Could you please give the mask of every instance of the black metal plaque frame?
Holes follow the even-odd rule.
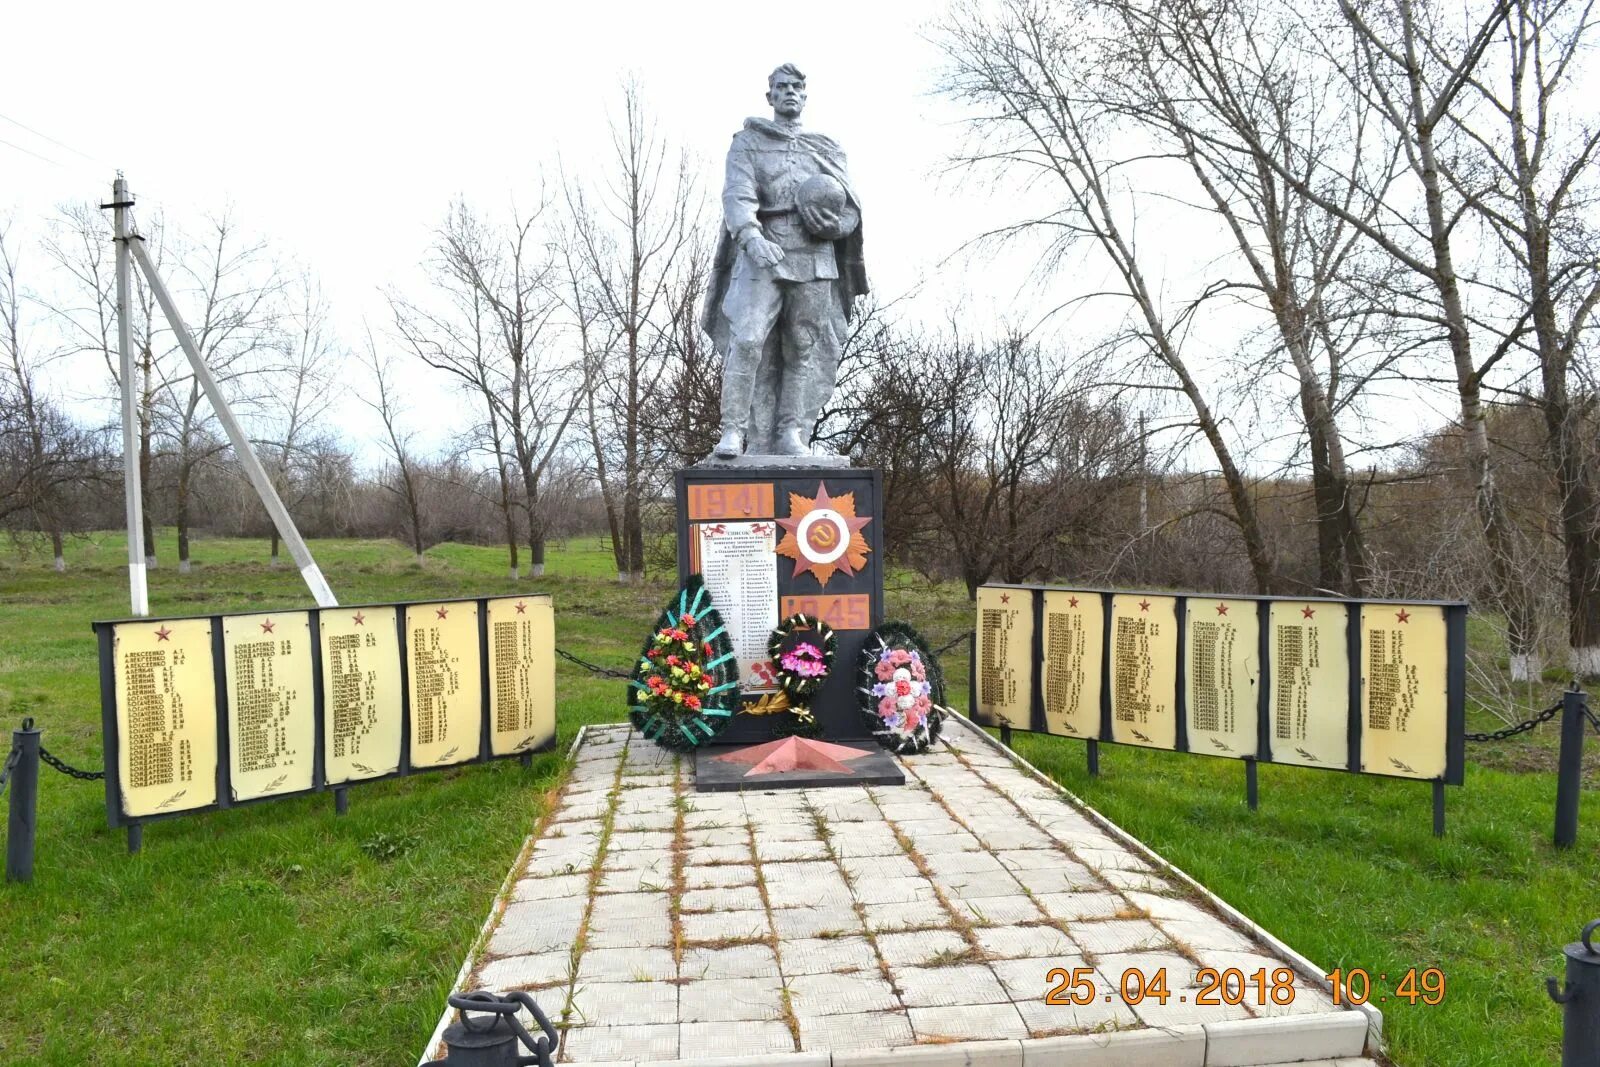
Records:
[[[550,594],[529,593],[474,597],[445,597],[396,602],[341,605],[337,608],[289,607],[273,610],[186,616],[138,617],[92,622],[98,641],[107,822],[111,829],[138,827],[145,823],[323,792],[339,792],[349,788],[417,774],[485,763],[498,759],[523,758],[554,750],[559,745],[559,720],[549,741],[534,748],[497,755],[491,753],[490,692],[488,682],[488,602],[516,598],[550,600]],[[138,816],[126,816],[121,805],[120,756],[113,651],[116,626],[204,619],[210,623],[213,681],[216,695],[217,765],[216,769],[217,799],[208,805]],[[303,612],[309,613],[313,685],[313,775],[311,787],[235,801],[232,797],[228,723],[229,709],[225,665],[222,654],[223,620]],[[400,684],[400,752],[397,770],[383,774],[337,782],[326,781],[325,706],[320,621],[322,613],[358,611],[369,608],[395,609],[395,639],[399,652]],[[405,641],[405,611],[411,605],[469,603],[477,605],[480,692],[479,751],[475,757],[444,765],[413,766],[410,761],[411,719],[408,658]]]
[[[1136,748],[1186,752],[1217,758],[1266,763],[1273,763],[1270,703],[1272,661],[1270,654],[1270,607],[1274,602],[1325,603],[1347,608],[1347,648],[1349,683],[1346,699],[1347,747],[1345,763],[1321,768],[1297,763],[1284,765],[1316,770],[1338,770],[1406,781],[1434,781],[1457,786],[1464,782],[1466,620],[1469,608],[1465,602],[1205,594],[990,583],[983,588],[1015,590],[1030,596],[1034,622],[1028,724],[1011,723],[1008,728],[1097,743],[1121,744],[1112,739],[1109,672],[1111,652],[1111,596],[1118,595],[1176,598],[1178,665],[1172,702],[1176,719],[1176,746],[1129,745]],[[1360,710],[1361,688],[1361,619],[1366,606],[1375,604],[1443,608],[1446,631],[1446,768],[1442,779],[1427,779],[1363,769],[1359,766],[1364,727]],[[1253,759],[1190,749],[1187,735],[1187,690],[1184,665],[1188,601],[1220,598],[1256,604],[1260,669],[1256,714],[1257,752]],[[1103,621],[1101,651],[1100,728],[1098,737],[1086,738],[1047,731],[1043,689],[1043,601],[1046,592],[1062,591],[1101,597]],[[968,715],[979,725],[999,725],[978,712],[977,673],[978,646],[975,632],[972,646]]]
[[[798,456],[795,466],[684,468],[675,473],[678,572],[681,583],[691,575],[690,540],[693,526],[688,513],[688,487],[698,484],[772,484],[774,495],[774,518],[788,518],[788,495],[791,491],[811,496],[819,483],[828,485],[830,495],[853,491],[858,516],[872,519],[862,530],[870,549],[865,567],[852,577],[836,571],[825,589],[813,574],[792,575],[788,557],[778,557],[778,597],[801,596],[868,595],[871,628],[883,623],[883,557],[882,472],[875,469],[809,466]],[[872,737],[854,692],[857,663],[870,630],[848,630],[835,627],[837,642],[832,672],[810,704],[829,740],[867,739]],[[771,729],[764,717],[736,716],[716,739],[717,744],[755,742],[771,739]],[[760,521],[767,517],[751,515],[748,520],[729,517],[719,521]]]

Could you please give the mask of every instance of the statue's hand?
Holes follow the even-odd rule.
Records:
[[[802,204],[797,206],[803,223],[808,232],[817,238],[831,240],[836,239],[842,236],[839,216],[835,212],[809,204]]]
[[[751,236],[744,244],[744,251],[759,267],[771,267],[784,259],[784,251],[782,247],[760,235],[756,234]]]

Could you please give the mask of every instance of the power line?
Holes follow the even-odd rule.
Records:
[[[31,150],[0,138],[0,144],[11,148],[40,160],[46,163],[63,169],[67,169],[64,164],[39,154]]]
[[[99,163],[103,162],[90,155],[45,134],[19,121],[4,114],[0,114],[0,119],[18,127],[59,147],[63,148],[91,162]]]

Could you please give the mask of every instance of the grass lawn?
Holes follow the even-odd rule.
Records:
[[[350,815],[336,819],[331,795],[304,797],[150,824],[142,855],[126,856],[122,836],[106,828],[102,787],[43,772],[36,881],[0,889],[0,1063],[188,1063],[401,1064],[414,1062],[496,888],[564,769],[560,751],[538,757],[529,772],[510,760],[352,788]],[[1230,761],[1103,746],[1101,778],[1087,778],[1080,743],[1018,734],[1021,754],[1319,964],[1371,970],[1376,999],[1409,967],[1440,966],[1450,983],[1442,1006],[1382,1004],[1394,1059],[1404,1066],[1556,1064],[1559,1056],[1559,1010],[1543,994],[1542,975],[1560,972],[1559,948],[1600,912],[1600,796],[1586,795],[1579,848],[1560,854],[1549,845],[1555,781],[1548,768],[1552,726],[1469,765],[1466,788],[1448,791],[1449,834],[1432,838],[1427,785],[1268,766],[1261,768],[1262,810],[1252,815],[1244,805],[1242,768]],[[78,766],[101,766],[96,652],[89,621],[127,615],[124,542],[112,535],[73,542],[66,575],[54,574],[44,556],[0,549],[0,727],[34,714],[52,751]],[[594,662],[625,666],[665,598],[667,584],[618,588],[607,554],[593,541],[551,550],[547,578],[511,583],[501,550],[451,545],[434,548],[420,571],[403,548],[388,542],[332,541],[311,546],[337,594],[348,603],[529,590],[555,594],[558,644]],[[151,574],[151,613],[173,615],[308,605],[309,599],[293,568],[268,569],[264,540],[198,541],[192,575],[175,573],[170,536],[160,539],[164,565]],[[938,645],[972,625],[963,590],[896,575],[888,592],[890,615],[911,619]],[[558,661],[559,730],[564,743],[581,724],[622,718],[622,688]],[[965,654],[945,658],[957,706],[965,707]]]

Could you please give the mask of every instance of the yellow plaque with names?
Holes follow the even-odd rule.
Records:
[[[1445,611],[1437,606],[1368,603],[1360,606],[1361,648],[1361,769],[1366,772],[1424,779],[1444,777],[1447,757],[1447,654]]]
[[[122,812],[127,817],[139,817],[200,808],[215,804],[218,749],[211,621],[203,618],[115,624],[113,632],[113,672],[115,680],[118,767]]]
[[[1100,738],[1103,662],[1104,612],[1101,596],[1097,593],[1063,590],[1046,590],[1044,596],[1042,684],[1046,727],[1048,733],[1090,739]]]
[[[407,605],[405,635],[410,705],[410,764],[417,769],[450,765],[478,758],[482,720],[482,694],[478,632],[478,605],[473,601]]]
[[[402,715],[401,651],[397,638],[397,607],[382,607],[325,609],[319,613],[324,702],[324,780],[332,785],[390,775],[401,767]]]
[[[506,755],[537,749],[555,737],[554,644],[554,621],[552,600],[546,595],[490,599],[487,603],[490,743],[493,755]]]
[[[1349,661],[1346,604],[1323,601],[1274,601],[1269,608],[1270,717],[1271,753],[1274,762],[1338,769],[1348,766]]]
[[[1249,601],[1192,596],[1187,600],[1184,670],[1188,747],[1191,752],[1236,758],[1255,757],[1258,749],[1257,725],[1261,675],[1257,605]]]
[[[229,616],[222,618],[225,689],[228,701],[229,775],[231,798],[236,801],[310,789],[314,781],[315,729],[314,688],[309,613],[301,611],[257,615]]]
[[[1008,724],[1026,729],[1030,724],[1030,707],[1033,672],[1032,639],[1033,622],[1031,594],[1028,590],[986,587],[977,590],[976,689],[974,704],[979,721],[989,725]]]
[[[1177,740],[1175,707],[1178,634],[1175,597],[1119,593],[1111,598],[1110,668],[1112,741],[1165,749],[1175,748]]]

